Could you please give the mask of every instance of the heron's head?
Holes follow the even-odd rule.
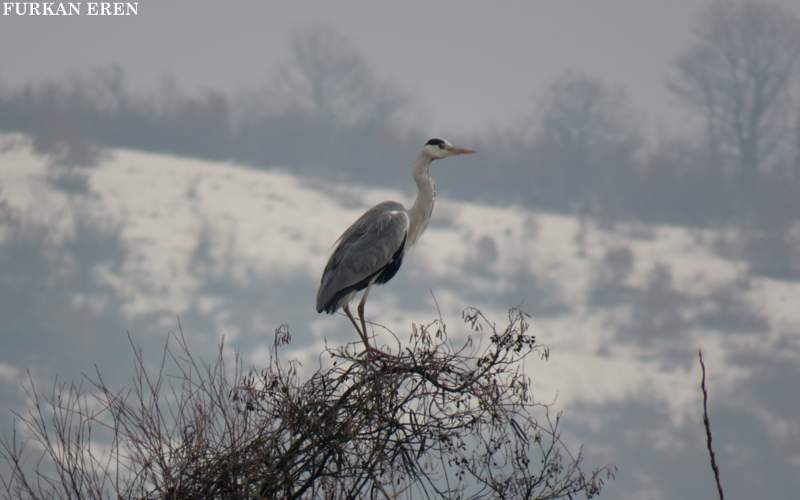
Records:
[[[476,152],[475,150],[457,147],[445,139],[439,138],[432,138],[426,142],[422,152],[427,155],[433,160],[443,159],[452,156],[459,155],[472,154]]]

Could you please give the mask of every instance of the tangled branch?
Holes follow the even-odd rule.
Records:
[[[319,369],[304,381],[296,363],[281,360],[281,349],[292,340],[287,327],[279,327],[266,369],[244,372],[239,361],[228,371],[221,347],[214,364],[202,365],[193,358],[181,332],[174,347],[166,344],[158,371],[147,372],[140,351],[134,349],[137,368],[132,389],[113,392],[97,372],[87,393],[77,386],[57,386],[46,404],[32,387],[30,412],[18,416],[21,427],[42,450],[34,468],[26,466],[24,442],[16,436],[0,443],[0,453],[12,471],[2,479],[8,498],[204,498],[483,498],[556,498],[597,495],[615,470],[611,466],[584,473],[582,452],[571,454],[559,435],[560,415],[552,416],[547,406],[533,400],[530,378],[522,372],[522,361],[533,353],[546,360],[548,353],[529,333],[526,313],[511,309],[506,326],[500,330],[475,308],[464,312],[465,342],[452,343],[441,320],[412,327],[408,341],[398,354],[367,361],[344,346],[324,350]]]

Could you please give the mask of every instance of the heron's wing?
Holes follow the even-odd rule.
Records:
[[[395,273],[399,266],[410,222],[407,212],[398,202],[384,202],[370,209],[345,231],[339,239],[323,273],[317,297],[317,311],[337,309],[338,296],[344,291],[351,291],[363,288],[371,280],[379,278],[381,273],[389,266],[395,265],[390,274]],[[387,276],[384,281],[392,276]]]

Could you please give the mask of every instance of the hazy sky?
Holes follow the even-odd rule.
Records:
[[[378,2],[351,0],[323,1],[156,1],[141,1],[137,18],[0,18],[0,82],[15,83],[46,77],[59,77],[70,71],[115,62],[121,64],[137,84],[150,85],[168,73],[188,88],[214,87],[232,90],[265,82],[275,64],[287,56],[291,34],[326,24],[344,34],[378,72],[415,98],[428,131],[457,134],[483,129],[493,123],[508,123],[531,106],[548,82],[566,70],[576,69],[626,87],[637,109],[646,116],[651,127],[674,126],[681,117],[663,85],[670,63],[689,40],[693,18],[706,2],[697,0],[502,1],[430,1]],[[782,0],[774,2],[800,13],[800,1]]]
[[[800,380],[800,285],[792,242],[772,227],[751,235],[706,226],[750,211],[727,204],[728,192],[716,169],[696,184],[671,182],[681,174],[644,176],[645,183],[622,182],[632,167],[601,160],[592,170],[571,164],[569,155],[530,161],[525,147],[501,157],[487,147],[481,154],[449,163],[436,173],[442,194],[431,228],[390,286],[371,296],[368,312],[385,324],[407,325],[409,320],[432,317],[431,290],[453,318],[467,304],[493,308],[491,317],[502,318],[509,304],[531,306],[537,335],[554,349],[550,368],[535,380],[567,406],[570,431],[598,462],[621,466],[608,498],[711,498],[713,488],[705,452],[697,386],[696,348],[703,347],[710,371],[715,441],[731,498],[785,499],[800,491],[800,402],[790,394],[791,381]],[[343,136],[346,148],[329,148],[330,130],[319,121],[262,124],[253,156],[203,142],[222,128],[201,128],[200,139],[191,131],[195,121],[218,123],[216,114],[166,114],[166,119],[119,121],[133,143],[152,152],[102,151],[94,169],[61,169],[59,140],[80,151],[84,138],[115,147],[120,136],[99,134],[95,122],[76,127],[69,109],[59,111],[53,127],[49,109],[27,106],[34,142],[0,134],[0,383],[0,408],[21,408],[25,400],[17,385],[30,365],[43,380],[57,373],[65,381],[102,362],[127,382],[128,357],[127,330],[158,360],[163,335],[179,317],[194,341],[213,349],[221,334],[254,360],[261,359],[275,324],[289,323],[297,334],[293,348],[315,359],[322,343],[354,339],[346,318],[319,316],[312,306],[319,275],[335,238],[365,207],[387,198],[408,202],[413,184],[407,169],[414,151],[391,147],[392,138],[360,151],[363,129]],[[551,81],[572,69],[625,87],[652,134],[661,127],[675,132],[683,114],[663,85],[672,61],[690,42],[693,22],[704,0],[396,1],[373,1],[143,0],[136,18],[0,18],[0,84],[19,85],[118,63],[138,90],[156,87],[168,75],[190,90],[214,88],[232,92],[263,87],[289,54],[292,37],[326,25],[344,36],[382,78],[411,96],[423,134],[457,138],[524,118]],[[254,159],[284,169],[261,172],[200,160],[204,157]],[[355,166],[342,174],[391,181],[377,190],[333,182],[345,162]],[[770,219],[792,199],[791,183],[771,204],[754,204]],[[481,193],[485,186],[493,206],[448,200],[448,193]],[[650,224],[652,220],[691,221],[692,228]],[[582,217],[533,211],[529,207],[577,211]],[[800,15],[800,0],[774,0],[778,4]],[[685,167],[681,147],[665,166]],[[159,136],[168,126],[183,132],[186,125],[190,133]],[[497,164],[515,168],[508,183]],[[601,199],[618,194],[623,204]],[[179,159],[163,151],[197,156]],[[389,169],[403,163],[402,177]],[[10,422],[1,417],[0,437]],[[262,141],[261,129],[275,135]]]

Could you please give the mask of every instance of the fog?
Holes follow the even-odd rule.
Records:
[[[286,323],[293,332],[293,355],[312,366],[322,345],[353,340],[347,322],[314,314],[313,297],[330,243],[371,202],[412,199],[411,159],[425,139],[438,134],[480,153],[435,166],[440,199],[428,233],[393,282],[371,294],[371,313],[396,330],[437,316],[432,295],[455,323],[461,307],[478,306],[502,322],[504,309],[522,304],[553,351],[555,362],[534,369],[565,414],[565,430],[595,464],[615,463],[620,471],[604,492],[608,498],[707,498],[715,492],[702,435],[696,351],[709,351],[712,416],[724,484],[728,498],[789,498],[800,485],[800,401],[791,383],[800,377],[800,319],[795,312],[800,278],[800,9],[794,4],[611,2],[589,8],[579,3],[486,5],[461,1],[371,9],[352,2],[326,6],[224,6],[208,1],[167,5],[142,4],[138,19],[1,18],[0,146],[0,400],[7,411],[23,408],[26,373],[40,384],[79,378],[97,368],[124,385],[130,360],[129,338],[156,362],[166,334],[180,327],[200,354],[211,354],[222,337],[256,366],[272,330]],[[13,420],[3,417],[2,432],[7,433]],[[29,43],[28,55],[12,48]]]

